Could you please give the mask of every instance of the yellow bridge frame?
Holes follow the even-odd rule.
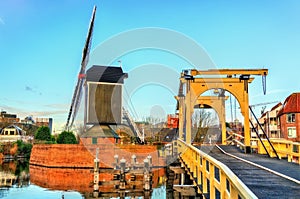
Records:
[[[205,105],[209,106],[214,109],[217,113],[219,118],[219,121],[221,125],[222,135],[222,144],[226,144],[226,126],[225,107],[225,100],[226,100],[230,97],[226,96],[222,97],[223,96],[217,97],[219,96],[199,96],[195,104],[196,105]]]
[[[248,153],[251,151],[250,142],[251,137],[249,121],[249,103],[248,84],[252,82],[255,79],[250,77],[252,75],[258,75],[265,76],[269,73],[267,69],[252,69],[248,70],[240,69],[232,69],[210,70],[197,70],[193,69],[188,71],[182,71],[180,79],[180,88],[179,95],[177,96],[179,107],[179,137],[181,138],[185,133],[185,140],[189,145],[192,141],[191,134],[191,117],[193,113],[193,109],[198,97],[206,91],[213,89],[223,89],[229,92],[234,95],[238,102],[241,108],[241,113],[244,118],[244,136],[245,152]]]

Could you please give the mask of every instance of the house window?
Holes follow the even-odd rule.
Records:
[[[8,135],[8,131],[5,131],[5,135]]]
[[[286,130],[288,130],[288,138],[296,138],[296,127],[290,127]]]
[[[274,138],[276,137],[277,133],[277,131],[271,131],[271,137]]]
[[[270,118],[270,125],[276,126],[277,125],[277,121],[275,117],[271,117],[273,118]]]
[[[290,123],[295,122],[295,113],[291,113],[287,114],[287,122]]]
[[[97,144],[97,138],[92,138],[92,144]]]
[[[15,132],[14,131],[10,131],[10,135],[15,135]]]

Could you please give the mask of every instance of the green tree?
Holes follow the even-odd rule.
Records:
[[[74,132],[64,131],[58,135],[57,142],[59,144],[77,144],[77,141],[75,135],[72,133]]]
[[[43,126],[42,126],[38,128],[35,134],[35,139],[40,140],[51,141],[51,135],[49,127]]]
[[[32,144],[23,142],[22,140],[18,140],[17,143],[18,148],[17,155],[28,157],[30,157],[32,146]]]

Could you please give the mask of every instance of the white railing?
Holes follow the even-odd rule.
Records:
[[[199,187],[201,187],[200,191],[204,194],[209,194],[210,198],[216,198],[216,195],[218,195],[225,199],[235,199],[242,198],[247,199],[249,198],[254,199],[258,198],[226,165],[225,165],[197,148],[178,139],[174,145],[176,146],[182,160],[188,169],[190,173],[194,179],[194,183]]]

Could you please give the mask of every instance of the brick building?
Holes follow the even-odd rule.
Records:
[[[91,145],[114,144],[118,144],[120,139],[120,138],[116,132],[108,125],[96,125],[86,130],[88,131],[82,135],[81,138],[81,142],[85,145]]]
[[[8,113],[5,111],[1,111],[0,116],[0,123],[8,123],[12,124],[14,123],[18,123],[20,120],[17,116],[16,114],[12,114]]]
[[[36,126],[38,127],[45,126],[49,127],[50,131],[50,133],[52,133],[52,129],[53,119],[51,118],[36,118],[35,123]]]
[[[289,96],[285,100],[281,110],[278,113],[277,117],[279,118],[280,124],[281,137],[293,141],[300,142],[300,93],[294,93]]]
[[[177,114],[176,115],[174,114],[168,114],[167,119],[167,128],[178,128],[179,118]]]

